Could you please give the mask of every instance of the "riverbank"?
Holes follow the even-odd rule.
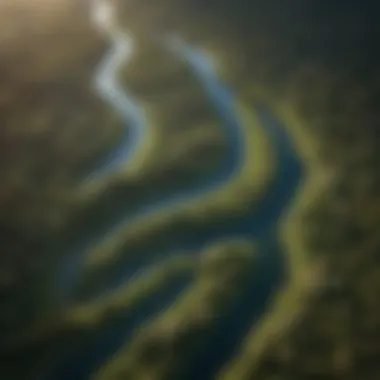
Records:
[[[225,310],[238,294],[249,276],[251,276],[255,261],[254,246],[250,241],[236,239],[231,241],[219,242],[211,245],[200,253],[196,278],[178,297],[170,306],[140,327],[133,335],[131,340],[114,355],[110,361],[101,368],[92,378],[98,380],[107,379],[111,380],[118,379],[122,376],[133,376],[135,380],[146,379],[159,379],[168,378],[174,373],[181,373],[182,366],[191,358],[194,349],[201,344],[207,330],[213,327],[216,320],[222,317]]]
[[[239,104],[237,113],[241,118],[241,125],[244,144],[244,156],[242,166],[236,170],[229,182],[209,194],[200,195],[199,199],[184,201],[173,210],[169,204],[166,209],[162,209],[147,216],[143,215],[135,219],[132,225],[128,224],[122,226],[94,248],[88,252],[84,266],[83,278],[84,284],[88,281],[96,283],[100,280],[105,269],[108,270],[120,262],[136,259],[147,253],[151,256],[153,252],[160,254],[160,247],[165,245],[175,236],[183,236],[188,229],[201,228],[223,218],[236,217],[252,209],[264,194],[275,174],[274,153],[264,128],[258,121],[252,110],[248,112],[244,104]]]
[[[327,267],[324,262],[313,256],[309,246],[305,245],[302,235],[304,224],[303,220],[305,211],[311,207],[324,192],[331,183],[334,173],[321,166],[318,159],[318,147],[317,140],[308,135],[293,107],[287,102],[278,102],[274,108],[284,122],[298,153],[301,157],[307,174],[303,184],[298,190],[294,201],[291,207],[281,220],[281,239],[285,252],[288,271],[288,279],[284,286],[278,291],[269,309],[254,326],[242,343],[239,353],[220,372],[218,378],[223,380],[242,379],[248,379],[262,363],[263,358],[271,347],[289,333],[290,329],[298,322],[308,305],[310,300],[318,294],[325,285]]]
[[[120,68],[119,77],[132,98],[138,95],[137,100],[144,123],[136,128],[143,128],[143,135],[138,148],[125,163],[120,156],[117,171],[109,173],[103,178],[98,176],[93,180],[88,181],[77,191],[66,195],[67,207],[73,225],[68,224],[67,228],[79,230],[86,226],[91,225],[106,214],[110,224],[114,224],[110,216],[114,211],[120,214],[120,209],[124,209],[124,214],[130,214],[147,202],[190,187],[203,180],[221,166],[226,158],[228,141],[223,129],[219,115],[204,92],[201,85],[183,62],[164,50],[158,57],[150,57],[149,64],[140,61],[146,59],[144,51],[152,45],[137,48],[136,56],[132,56],[125,68]],[[162,59],[178,68],[173,72],[162,65],[158,72],[155,64]],[[157,86],[157,81],[162,81],[167,79],[176,84],[169,92],[166,87]],[[165,75],[149,84],[144,77],[150,78],[152,73]],[[142,72],[136,77],[141,79],[141,84],[133,75],[137,68]],[[139,91],[137,83],[144,87],[144,91]],[[156,43],[154,52],[158,54]],[[168,78],[172,73],[175,78]],[[133,89],[129,88],[131,80]]]

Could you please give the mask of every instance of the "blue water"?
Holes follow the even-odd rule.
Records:
[[[123,63],[125,56],[128,55],[129,45],[125,40],[122,35],[115,35],[112,46],[105,58],[101,62],[95,73],[95,85],[105,101],[111,104],[115,110],[123,118],[125,125],[125,129],[121,139],[117,147],[97,161],[95,165],[88,172],[83,180],[84,183],[101,177],[118,167],[134,155],[147,132],[144,112],[137,102],[133,101],[133,96],[119,84],[117,77],[118,69]]]
[[[208,380],[236,350],[241,339],[246,333],[253,322],[259,318],[276,289],[284,281],[286,264],[277,239],[277,222],[289,204],[302,176],[302,168],[283,125],[265,105],[259,104],[256,109],[260,121],[265,127],[277,152],[277,167],[276,178],[261,201],[245,213],[244,217],[231,219],[212,224],[194,232],[191,236],[172,244],[171,249],[199,250],[207,243],[216,239],[231,237],[245,237],[259,242],[259,270],[253,274],[248,286],[234,301],[234,305],[201,342],[199,349],[179,378],[188,380],[193,379]],[[219,115],[229,142],[229,151],[221,168],[208,178],[207,182],[195,184],[183,192],[158,200],[154,200],[144,205],[132,215],[120,215],[111,223],[104,235],[80,242],[82,247],[87,247],[92,245],[123,223],[130,222],[138,215],[144,213],[148,214],[162,208],[172,207],[209,192],[227,182],[244,159],[243,138],[234,106],[234,97],[214,71],[210,62],[201,51],[177,41],[174,52],[189,65],[195,76],[202,84]],[[96,334],[80,351],[73,353],[46,378],[53,380],[84,380],[108,357],[120,347],[133,329],[142,321],[168,304],[189,280],[185,279],[165,295],[157,296],[155,302],[145,304],[133,313],[123,317]],[[132,271],[129,267],[114,284],[123,282]],[[70,285],[75,280],[75,273],[71,272],[71,278],[66,285]],[[79,266],[77,260],[72,267]],[[109,163],[101,166],[110,168]]]

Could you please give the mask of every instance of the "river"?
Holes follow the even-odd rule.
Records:
[[[171,249],[180,248],[200,250],[206,243],[220,238],[243,237],[259,241],[259,270],[246,289],[235,301],[234,305],[222,320],[216,324],[189,366],[180,377],[184,380],[196,379],[203,380],[210,380],[223,363],[232,356],[242,338],[248,331],[251,326],[262,314],[275,291],[285,279],[285,259],[277,238],[278,219],[289,204],[302,176],[302,168],[285,128],[268,107],[262,104],[257,106],[256,111],[260,121],[265,127],[275,148],[277,157],[276,177],[262,200],[243,217],[231,220],[227,223],[210,225],[190,238],[175,244]],[[212,63],[200,49],[189,45],[177,38],[171,46],[173,53],[188,64],[197,80],[199,80],[219,115],[224,133],[228,136],[229,149],[222,166],[204,181],[193,186],[178,194],[171,194],[161,199],[150,201],[132,215],[125,215],[121,212],[107,227],[105,234],[111,232],[121,224],[132,223],[134,218],[143,214],[147,215],[163,208],[170,208],[214,190],[227,182],[244,160],[243,141],[239,119],[235,112],[236,99],[214,70]],[[115,78],[118,66],[125,63],[128,38],[115,29],[110,35],[113,45],[97,72],[98,88],[104,99],[110,103],[126,120],[131,138],[127,138],[88,175],[86,179],[106,174],[120,165],[136,151],[147,130],[145,126],[144,113],[132,95],[121,90]],[[101,363],[121,346],[132,330],[153,313],[159,310],[171,301],[186,283],[186,278],[174,291],[137,310],[131,315],[127,315],[119,321],[100,330],[89,344],[80,350],[74,350],[44,378],[53,380],[86,380]],[[63,272],[65,279],[65,287],[68,295],[80,267],[80,259],[70,262]],[[92,237],[81,242],[80,247],[88,247],[96,243],[98,237]],[[121,283],[126,280],[132,269],[128,268],[113,285]]]

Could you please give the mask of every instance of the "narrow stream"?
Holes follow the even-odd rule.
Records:
[[[94,0],[92,12],[92,19],[99,32],[107,35],[111,42],[111,46],[108,52],[99,65],[95,72],[94,81],[95,89],[106,103],[110,104],[119,115],[123,118],[125,126],[124,133],[121,140],[116,148],[103,158],[84,178],[84,182],[105,175],[111,171],[116,169],[135,154],[146,133],[146,122],[144,112],[140,106],[128,92],[120,85],[117,77],[120,68],[127,66],[134,53],[134,42],[128,35],[115,27],[113,20],[113,9],[105,2]]]

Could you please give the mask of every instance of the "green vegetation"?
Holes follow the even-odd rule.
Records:
[[[354,379],[377,377],[374,364],[378,359],[379,347],[377,343],[379,330],[375,322],[379,315],[378,281],[374,281],[379,265],[377,252],[379,248],[378,233],[379,208],[378,185],[378,143],[375,117],[379,84],[376,63],[367,61],[361,54],[355,55],[356,43],[362,39],[366,32],[355,28],[355,40],[348,50],[340,50],[340,54],[353,54],[348,61],[341,56],[314,51],[314,62],[306,62],[289,47],[299,45],[303,21],[294,27],[288,42],[282,41],[284,51],[276,49],[286,35],[274,35],[271,43],[265,42],[278,56],[276,62],[284,62],[286,56],[293,61],[291,72],[285,67],[280,78],[276,77],[274,61],[267,64],[268,77],[276,83],[271,84],[256,70],[258,56],[263,59],[255,42],[249,45],[253,53],[245,52],[246,72],[241,72],[241,67],[226,63],[222,69],[240,91],[247,103],[261,100],[274,105],[285,124],[308,171],[308,176],[289,213],[283,219],[282,236],[289,260],[290,279],[284,288],[279,291],[267,313],[244,340],[241,350],[220,374],[219,379],[285,379],[297,377],[301,379],[318,378],[340,379],[347,376]],[[338,44],[353,40],[343,34],[352,32],[346,18],[348,14],[344,14],[329,25],[329,29],[338,30],[330,44],[334,43],[337,35],[341,36]],[[308,43],[322,41],[321,24],[307,28],[312,35],[305,34]],[[350,15],[355,19],[362,17]]]
[[[227,379],[254,379],[322,378],[378,378],[379,348],[378,344],[379,294],[375,274],[379,267],[377,238],[380,217],[378,134],[379,55],[375,52],[380,32],[377,26],[378,10],[368,2],[335,3],[331,8],[324,7],[320,2],[288,1],[218,2],[218,6],[194,6],[188,1],[161,0],[157,6],[158,12],[152,12],[135,2],[121,2],[122,20],[133,30],[156,28],[175,30],[192,41],[200,40],[218,57],[223,75],[250,105],[259,100],[276,105],[287,123],[288,130],[309,173],[292,209],[284,218],[283,237],[289,257],[291,280],[275,299],[273,305],[243,346],[243,358],[224,372]],[[310,287],[306,285],[309,274],[314,284]]]
[[[373,305],[377,298],[373,290],[377,285],[372,276],[371,285],[362,286],[359,297],[355,286],[370,272],[368,265],[373,265],[373,272],[378,271],[374,255],[379,244],[375,224],[379,217],[378,203],[371,189],[376,178],[371,168],[370,155],[375,154],[368,135],[372,131],[364,129],[354,140],[337,139],[336,145],[331,146],[333,135],[337,130],[333,125],[340,122],[322,112],[318,115],[314,114],[319,110],[317,102],[306,108],[307,96],[295,85],[289,88],[287,99],[276,100],[275,108],[283,120],[308,171],[308,176],[288,214],[283,217],[282,238],[288,254],[290,278],[286,286],[279,291],[267,313],[245,338],[240,351],[222,370],[218,378],[225,380],[236,379],[250,379],[254,373],[258,380],[274,373],[280,379],[285,379],[288,373],[296,368],[302,376],[339,376],[352,372],[353,351],[352,322],[355,314],[351,308],[352,302],[359,302],[370,314],[369,321],[378,314]],[[317,89],[311,96],[319,96],[324,103],[334,82],[324,75],[316,83]],[[362,360],[376,352],[378,346],[362,337],[356,339],[362,350],[357,356]],[[246,102],[254,101],[260,96],[268,102],[268,94],[258,88],[245,90]],[[363,331],[376,331],[375,324],[362,320]],[[340,117],[345,118],[345,114],[353,111],[350,101]],[[333,127],[322,129],[323,122]],[[357,91],[361,88],[354,84],[352,91]],[[354,112],[363,112],[360,107],[356,107]],[[339,150],[339,154],[330,154],[335,150]],[[305,108],[300,108],[301,101]],[[348,92],[348,96],[355,96]]]
[[[306,135],[302,126],[290,111],[289,105],[280,104],[277,108],[278,112],[286,123],[288,130],[299,149],[301,155],[308,164],[309,176],[299,192],[297,198],[288,214],[284,215],[282,225],[282,240],[288,254],[289,271],[290,277],[288,283],[277,294],[272,302],[272,306],[262,318],[260,323],[254,325],[241,346],[241,350],[231,362],[227,364],[220,374],[219,378],[225,380],[236,379],[247,380],[253,374],[262,363],[264,353],[278,340],[292,329],[298,323],[300,316],[305,310],[311,298],[323,290],[324,284],[327,279],[325,263],[310,256],[310,249],[300,237],[300,232],[303,228],[304,219],[303,218],[304,212],[312,206],[331,182],[332,175],[318,164],[314,154],[318,151],[312,149],[314,141],[311,137]]]
[[[150,252],[159,252],[160,246],[164,246],[172,238],[184,237],[191,232],[223,218],[234,217],[250,211],[261,198],[274,175],[274,159],[268,138],[265,132],[252,111],[248,111],[243,105],[238,105],[238,111],[241,116],[241,123],[245,144],[244,150],[245,154],[244,162],[229,181],[218,189],[197,199],[182,203],[175,208],[162,210],[147,216],[142,216],[138,218],[131,224],[124,225],[87,253],[87,259],[82,277],[81,290],[95,286],[99,286],[111,276],[112,268],[123,262],[136,259]]]
[[[64,214],[59,201],[59,195],[71,189],[74,181],[95,158],[114,148],[122,130],[120,121],[94,92],[91,81],[95,66],[105,51],[105,42],[97,36],[78,1],[31,3],[22,0],[6,1],[0,3],[0,32],[2,36],[0,46],[1,87],[0,94],[0,230],[1,234],[0,265],[0,298],[1,304],[0,341],[34,318],[40,300],[41,280],[48,272],[55,249],[54,234],[61,224]]]
[[[84,230],[91,231],[96,223],[111,219],[112,215],[123,209],[125,213],[132,212],[151,199],[181,190],[197,181],[205,179],[206,175],[214,170],[220,165],[227,146],[227,142],[220,126],[221,120],[200,85],[189,72],[184,63],[177,60],[165,50],[161,54],[155,45],[141,41],[136,54],[121,73],[121,79],[140,104],[147,122],[147,134],[137,152],[120,170],[105,179],[89,181],[79,192],[75,191],[63,195],[69,217],[66,224],[68,232],[75,231],[79,234],[85,234]],[[157,80],[152,83],[144,81],[145,76],[151,78],[153,72],[159,79],[166,78],[178,83],[176,89],[169,96],[166,88],[157,85]],[[145,63],[148,49],[152,49],[153,56]],[[178,69],[168,71],[168,63]],[[139,86],[145,89],[138,91]],[[152,101],[153,96],[157,101]]]
[[[133,313],[135,308],[166,291],[180,279],[194,272],[197,267],[196,256],[178,254],[136,275],[114,292],[103,295],[91,302],[70,306],[60,314],[43,316],[26,332],[17,331],[4,343],[4,336],[0,348],[0,374],[2,378],[18,380],[29,379],[31,374],[48,368],[63,352],[72,351],[74,347],[78,349],[96,334],[97,330],[110,324],[127,313]],[[17,361],[17,366],[13,365]]]
[[[89,302],[71,306],[67,310],[63,310],[59,315],[50,315],[37,321],[35,325],[25,334],[15,334],[6,346],[6,350],[11,351],[26,347],[41,346],[49,347],[54,343],[58,346],[80,340],[86,334],[93,332],[128,311],[132,311],[137,305],[157,294],[166,290],[178,279],[193,271],[196,267],[195,256],[177,254],[150,268],[141,273],[137,274],[115,291],[106,293]]]
[[[173,107],[166,110],[166,116],[144,103],[150,128],[138,152],[126,166],[106,180],[92,181],[78,187],[77,180],[102,155],[115,148],[124,132],[121,121],[111,108],[96,94],[93,85],[94,70],[108,49],[106,42],[96,32],[87,15],[88,10],[74,1],[46,5],[46,8],[17,1],[1,3],[1,32],[5,37],[0,46],[3,83],[0,96],[2,123],[0,127],[1,153],[0,177],[2,185],[0,191],[0,229],[4,236],[1,256],[0,290],[5,293],[5,305],[0,328],[10,332],[8,323],[20,327],[18,318],[26,319],[26,325],[46,312],[45,308],[54,296],[48,294],[60,258],[68,253],[67,243],[90,232],[99,220],[107,224],[105,219],[122,208],[128,213],[148,198],[163,192],[174,191],[177,186],[185,186],[215,168],[224,153],[226,144],[211,106],[205,103],[196,123],[182,131],[170,131],[169,122]],[[186,124],[192,106],[188,99],[183,102],[182,116],[177,112],[177,123]],[[156,126],[156,117],[160,124],[167,123],[167,129]],[[182,93],[186,93],[189,81],[187,76]],[[16,30],[15,25],[23,24],[23,31]]]
[[[116,145],[123,131],[119,118],[90,90],[91,77],[106,48],[85,17],[78,1],[44,2],[43,7],[20,0],[0,2],[1,27],[0,60],[2,86],[0,90],[1,119],[0,134],[0,234],[1,344],[19,329],[21,337],[12,343],[15,355],[34,362],[42,349],[72,344],[151,295],[156,287],[170,286],[172,277],[194,271],[194,261],[186,259],[148,271],[114,293],[55,315],[45,315],[43,289],[50,289],[50,270],[65,251],[65,241],[90,232],[99,219],[106,222],[111,209],[122,203],[127,213],[152,196],[184,186],[215,169],[227,146],[208,100],[183,66],[145,40],[150,31],[177,31],[191,42],[199,41],[219,60],[219,71],[240,96],[246,157],[243,165],[229,183],[212,194],[122,227],[96,248],[89,251],[81,286],[88,289],[105,284],[113,266],[156,252],[174,236],[179,239],[211,223],[238,216],[253,207],[265,191],[275,169],[272,152],[265,133],[251,112],[258,99],[274,106],[284,121],[309,174],[290,211],[284,218],[280,234],[288,255],[289,281],[279,292],[267,312],[244,340],[239,352],[216,378],[223,379],[369,379],[378,378],[379,344],[379,222],[380,218],[378,132],[379,56],[364,48],[377,39],[370,26],[375,13],[349,12],[342,1],[341,11],[321,12],[316,3],[297,0],[220,1],[217,8],[197,5],[187,0],[158,0],[154,3],[134,0],[118,0],[119,19],[141,42],[135,59],[122,75],[123,81],[142,102],[149,121],[149,133],[131,163],[106,181],[92,181],[79,191],[72,183],[92,161]],[[251,259],[246,255],[217,255],[196,266],[198,276],[193,285],[171,306],[146,324],[94,378],[166,379],[186,361],[234,295],[228,286]],[[15,365],[0,364],[0,378],[17,379]],[[30,366],[19,378],[30,378]]]
[[[99,380],[140,379],[162,380],[171,378],[201,344],[207,330],[211,329],[216,319],[221,317],[231,300],[238,295],[239,290],[247,276],[252,274],[252,265],[255,260],[252,243],[244,240],[233,240],[218,243],[205,249],[200,255],[197,277],[191,285],[180,295],[176,301],[159,315],[154,317],[137,331],[131,340],[92,378]]]
[[[200,254],[174,255],[131,279],[114,292],[102,295],[98,299],[82,304],[72,306],[58,315],[51,315],[39,321],[25,334],[14,335],[1,350],[2,357],[18,361],[19,367],[4,365],[0,366],[0,372],[15,379],[25,379],[24,370],[37,372],[52,359],[51,354],[78,347],[89,339],[100,328],[112,322],[127,312],[133,312],[136,306],[168,289],[177,280],[190,273],[196,273],[195,280],[176,302],[145,327],[141,327],[141,333],[137,331],[137,341],[141,342],[141,335],[146,336],[145,331],[156,327],[160,332],[162,324],[180,329],[187,335],[179,334],[183,344],[187,343],[187,336],[191,335],[196,348],[203,336],[203,330],[212,328],[214,319],[219,317],[228,304],[236,295],[246,276],[251,273],[255,259],[253,245],[248,241],[238,239],[232,240],[220,241],[207,247]],[[146,351],[150,347],[143,347],[132,338],[131,347],[138,345],[139,349],[131,354],[140,356],[142,347]],[[178,354],[184,361],[190,352],[178,350]],[[171,373],[171,364],[167,363],[166,371]]]
[[[93,31],[92,25],[85,20],[83,10],[73,1],[62,4],[48,4],[46,8],[27,4],[24,0],[1,2],[1,33],[4,37],[0,47],[0,64],[2,68],[1,111],[1,155],[0,176],[2,184],[0,194],[0,222],[23,229],[28,233],[40,233],[55,227],[55,191],[70,188],[72,181],[98,156],[105,153],[114,147],[122,131],[120,121],[94,92],[91,81],[94,69],[105,50],[105,44]],[[23,25],[22,31],[16,25]]]

